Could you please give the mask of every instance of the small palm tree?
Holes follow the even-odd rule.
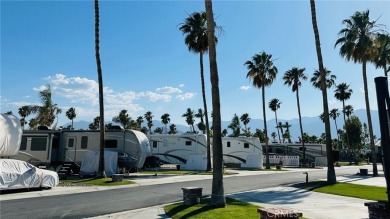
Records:
[[[343,111],[343,112],[348,118],[349,119],[353,112],[353,110],[354,110],[352,105],[346,105],[344,110]]]
[[[278,99],[274,98],[272,99],[271,99],[269,103],[269,107],[275,114],[275,118],[276,126],[278,126],[277,111],[280,107],[281,103]],[[279,129],[280,128],[276,127],[277,128],[277,132],[279,140],[279,144],[281,142],[281,138],[280,136]]]
[[[228,126],[229,129],[232,129],[232,132],[231,137],[238,137],[240,134],[240,122],[239,118],[235,113],[231,121],[231,122]]]
[[[278,122],[276,128],[279,129],[280,129],[281,135],[283,137],[284,131],[283,129],[284,127],[282,122]],[[282,138],[283,140],[282,142],[284,143],[284,138]]]
[[[273,132],[271,134],[272,137],[274,142],[276,141],[276,134],[277,133]]]
[[[200,130],[201,130],[203,134],[206,134],[206,130],[207,128],[204,122],[204,117],[205,115],[202,109],[200,107],[197,112],[197,113],[194,114],[195,118],[199,118],[200,119],[200,123],[197,124],[199,125],[197,125],[199,129]],[[204,125],[205,127],[202,126]],[[200,129],[199,127],[200,125]]]
[[[76,112],[75,108],[72,107],[67,110],[69,111],[66,111],[66,115],[69,120],[71,120],[71,128],[74,129],[73,125],[73,121],[76,117]]]
[[[122,125],[124,129],[130,129],[131,127],[131,120],[133,120],[129,116],[127,112],[128,112],[128,111],[124,109],[120,111],[118,116],[113,117],[112,120],[113,122],[118,123]]]
[[[245,131],[249,130],[247,128],[247,124],[249,124],[249,123],[251,119],[252,118],[250,118],[248,113],[244,113],[240,118],[240,121],[244,124],[245,130]]]
[[[166,134],[168,132],[167,127],[167,125],[170,121],[169,115],[170,116],[168,113],[166,113],[161,116],[161,120],[162,122],[165,126]]]
[[[350,99],[351,96],[353,92],[346,83],[341,83],[336,86],[335,95],[334,95],[337,100],[342,101],[343,105],[344,123],[345,125],[346,120],[344,110],[345,112],[345,101],[349,99]]]
[[[137,129],[140,130],[141,130],[141,128],[143,121],[144,121],[142,116],[138,116],[140,117],[137,117],[136,121],[137,125]]]
[[[261,89],[262,95],[263,116],[264,124],[264,133],[266,138],[265,142],[266,146],[266,169],[270,169],[269,157],[268,148],[268,141],[266,117],[265,96],[265,88],[271,85],[275,79],[278,72],[278,69],[274,66],[273,62],[272,55],[263,52],[254,55],[250,61],[244,62],[248,70],[249,70],[246,77],[251,79],[253,86]]]
[[[190,127],[190,132],[195,133],[194,124],[195,120],[194,119],[194,112],[191,108],[187,108],[187,109],[186,113],[185,113],[181,116],[186,118],[187,125],[188,124]]]
[[[149,134],[153,134],[152,133],[151,127],[153,126],[153,118],[154,116],[151,111],[149,111],[145,113],[144,116],[144,117],[147,122],[147,126],[149,130]]]
[[[321,75],[319,70],[316,70],[313,74],[312,78],[310,80],[311,84],[312,82],[313,87],[318,88],[316,89],[321,89]],[[331,88],[334,84],[335,86],[335,80],[338,78],[334,75],[330,75],[331,71],[324,68],[326,81],[326,86],[327,88]]]
[[[171,124],[169,127],[169,131],[168,134],[176,134],[177,133],[176,126],[175,124]]]
[[[335,123],[336,131],[338,130],[337,123],[336,121],[337,117],[341,114],[339,113],[337,108],[335,108],[333,109],[329,112],[329,116],[333,119]],[[339,142],[340,137],[339,139],[339,135],[337,135],[338,139]]]
[[[366,72],[366,67],[367,61],[372,60],[373,56],[372,49],[374,46],[374,37],[378,30],[376,20],[370,20],[369,15],[369,10],[361,12],[357,11],[348,19],[342,20],[346,27],[339,31],[340,38],[335,42],[335,47],[340,45],[340,49],[339,54],[343,57],[348,61],[352,60],[356,63],[362,63],[363,82],[364,86],[365,96],[366,109],[370,139],[370,145],[371,151],[375,151],[375,148],[373,136],[373,132],[369,99],[368,92],[368,88]],[[378,171],[376,161],[376,157],[375,153],[372,153],[373,169],[373,176],[378,176]]]
[[[28,106],[22,106],[22,107],[18,109],[18,112],[21,117],[20,121],[21,121],[22,128],[24,131],[24,125],[27,124],[26,117],[28,117],[31,113],[30,107]]]
[[[292,87],[292,91],[296,93],[297,104],[298,110],[300,129],[301,135],[301,139],[303,139],[303,130],[302,125],[301,112],[299,98],[299,87],[301,86],[302,80],[307,80],[307,77],[305,73],[304,75],[305,68],[301,68],[293,67],[293,68],[285,72],[283,79],[285,81],[284,85],[285,84]],[[303,159],[304,165],[306,162],[305,145],[303,141],[302,140],[303,155]]]

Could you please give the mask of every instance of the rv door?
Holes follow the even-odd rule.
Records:
[[[65,156],[66,156],[64,160],[67,162],[75,162],[77,149],[76,139],[78,139],[75,137],[67,137],[66,142],[65,150],[66,150]]]

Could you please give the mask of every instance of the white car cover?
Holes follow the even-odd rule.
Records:
[[[19,119],[12,115],[0,114],[0,157],[4,157],[17,155],[19,151],[21,142],[22,131],[21,126]]]
[[[99,158],[100,152],[98,151],[89,151],[84,153],[83,159],[80,170],[80,175],[95,175],[98,170],[99,166]],[[118,153],[113,151],[106,151],[108,150],[104,151],[105,168],[105,172],[107,176],[111,176],[116,173],[117,169],[118,157]]]
[[[0,159],[0,190],[16,189],[29,188],[38,188],[43,187],[48,188],[57,186],[59,183],[59,178],[57,172],[41,169],[40,169],[24,161],[17,160],[11,159]]]

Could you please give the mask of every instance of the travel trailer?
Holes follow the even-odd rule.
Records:
[[[207,170],[207,152],[206,135],[202,134],[183,134],[177,135],[157,134],[153,134],[148,136],[150,141],[152,151],[152,155],[158,157],[160,163],[165,164],[174,164],[179,165],[180,169],[189,170]]]
[[[100,151],[100,135],[99,131],[86,130],[37,130],[35,131],[24,131],[22,136],[19,154],[11,158],[26,161],[36,166],[44,166],[48,169],[52,169],[58,171],[64,164],[72,164],[71,168],[73,172],[78,172],[81,163],[86,152],[91,151]],[[118,152],[118,167],[130,170],[136,170],[143,167],[146,157],[151,156],[151,151],[149,142],[146,136],[141,132],[133,130],[109,130],[105,132],[105,150]]]
[[[222,137],[223,151],[223,156],[224,164],[228,166],[231,165],[237,166],[238,165],[243,168],[257,168],[262,169],[263,163],[263,158],[262,147],[259,138],[255,137],[248,137],[241,136],[237,137]]]

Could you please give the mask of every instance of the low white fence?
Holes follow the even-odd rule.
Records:
[[[273,155],[269,155],[270,164],[279,164],[281,160],[283,165],[284,166],[299,166],[299,156],[291,156]],[[267,156],[263,155],[263,164],[267,163],[266,162],[266,157]]]

